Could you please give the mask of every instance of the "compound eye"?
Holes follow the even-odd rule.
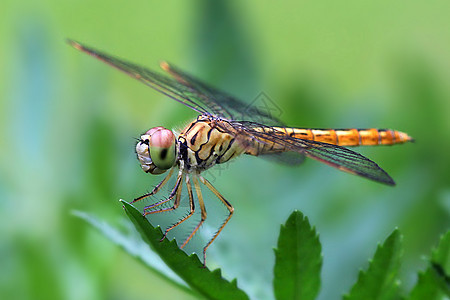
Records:
[[[176,144],[175,137],[172,131],[161,127],[150,129],[146,134],[150,135],[149,145],[150,155],[151,158],[156,167],[160,169],[166,170],[170,168],[175,164],[176,156]]]

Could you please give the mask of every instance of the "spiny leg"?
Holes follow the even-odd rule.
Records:
[[[170,211],[174,210],[179,207],[181,197],[182,187],[182,177],[180,177],[180,182],[178,185],[178,180],[174,190],[171,194],[170,199],[173,199],[174,195],[176,196],[175,199],[174,204],[170,207],[148,212],[147,214],[152,214],[157,213]],[[176,192],[175,190],[176,188]]]
[[[189,237],[188,237],[180,248],[184,248],[186,245],[192,238],[204,222],[206,219],[207,215],[205,206],[202,195],[200,186],[196,177],[197,176],[193,176],[193,181],[201,211],[201,219],[200,221],[191,233]]]
[[[158,184],[155,186],[153,190],[149,193],[147,193],[135,199],[130,203],[132,203],[136,202],[151,196],[157,193],[168,181],[172,175],[173,173],[174,168],[172,168],[169,172],[167,176]]]
[[[193,195],[192,188],[189,175],[186,175],[186,185],[188,193],[189,198],[190,210],[189,214],[180,219],[180,220],[168,228],[167,228],[161,241],[167,236],[168,232],[182,223],[192,216],[194,214],[195,210],[194,200]],[[179,198],[178,201],[179,203]],[[177,205],[179,204],[178,202]]]
[[[178,175],[175,186],[169,196],[169,197],[151,205],[144,207],[144,215],[158,213],[167,211],[172,210],[172,208],[168,208],[151,211],[147,212],[146,210],[149,210],[153,208],[169,201],[173,199],[174,197],[178,192],[179,189],[181,193],[183,171],[182,173],[181,169]]]
[[[182,183],[176,193],[176,197],[174,203],[172,207],[161,210],[162,211],[168,211],[175,210],[179,206],[181,198],[182,188]],[[161,243],[166,237],[171,228],[170,229],[166,229],[166,230],[163,236],[160,240]]]
[[[203,249],[203,259],[204,267],[206,264],[206,251],[209,246],[210,246],[220,233],[226,225],[231,218],[233,214],[234,210],[233,206],[217,191],[211,183],[200,175],[199,174],[200,181],[218,197],[226,207],[228,209],[229,213],[228,217],[225,220],[218,230],[211,239],[206,245]]]

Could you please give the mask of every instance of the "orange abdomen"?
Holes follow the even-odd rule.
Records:
[[[289,128],[279,128],[280,131],[284,131],[288,135],[292,137],[321,142],[342,146],[378,145],[390,145],[408,142],[414,140],[405,133],[399,131],[387,129],[311,129]]]

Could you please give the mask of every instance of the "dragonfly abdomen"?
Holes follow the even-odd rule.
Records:
[[[275,128],[278,130],[284,132],[291,137],[309,140],[342,146],[380,145],[390,145],[404,143],[412,140],[412,138],[405,133],[399,131],[387,129],[373,129],[375,128],[367,129],[312,129],[290,128]]]

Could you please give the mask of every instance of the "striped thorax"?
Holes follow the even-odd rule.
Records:
[[[213,118],[206,116],[199,116],[196,120],[188,125],[181,133],[178,138],[179,152],[179,158],[185,162],[185,167],[188,172],[192,171],[201,172],[212,167],[216,164],[224,163],[240,155],[244,152],[244,148],[238,139],[235,138],[234,130],[226,123],[217,118]],[[227,124],[229,128],[223,129]]]

